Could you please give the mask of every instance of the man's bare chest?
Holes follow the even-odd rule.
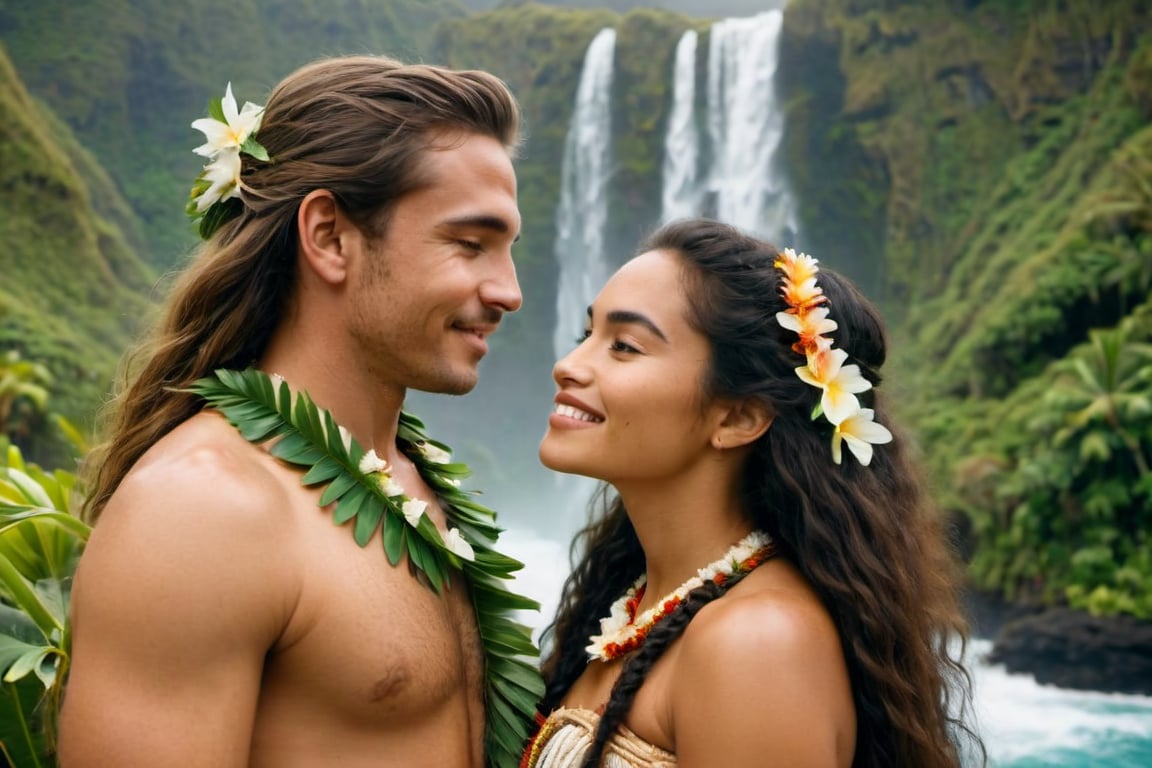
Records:
[[[369,723],[385,719],[395,726],[410,718],[417,720],[437,710],[453,697],[482,700],[482,649],[466,586],[458,572],[443,594],[437,595],[403,562],[396,566],[389,565],[378,537],[361,549],[345,527],[335,526],[328,517],[310,531],[296,606],[277,647],[269,653],[264,685],[272,691],[281,686],[302,691],[330,711],[342,711],[345,717]]]

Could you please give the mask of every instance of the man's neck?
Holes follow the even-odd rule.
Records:
[[[405,388],[384,384],[345,362],[330,359],[322,352],[313,355],[293,348],[290,354],[281,353],[273,344],[256,366],[266,373],[281,376],[293,391],[305,391],[319,407],[329,411],[338,424],[348,430],[363,447],[373,449],[383,458],[391,458],[395,451],[399,416],[406,392]]]

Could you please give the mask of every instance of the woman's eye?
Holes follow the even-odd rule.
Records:
[[[483,245],[478,241],[461,239],[457,241],[460,245],[469,250],[478,252],[483,250]]]
[[[620,340],[614,340],[610,347],[611,351],[615,352],[632,353],[637,353],[638,351],[636,348]]]
[[[576,344],[579,345],[581,344],[590,337],[592,333],[591,329],[585,329],[576,339]]]

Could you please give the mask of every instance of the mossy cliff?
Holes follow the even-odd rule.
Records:
[[[67,128],[29,96],[0,46],[0,195],[3,201],[0,234],[0,349],[18,349],[24,358],[45,363],[55,379],[53,408],[81,422],[103,398],[111,369],[150,308],[146,295],[155,277],[139,258],[141,241],[135,228],[135,217],[99,163],[80,146]],[[35,446],[38,442],[33,434],[24,444]]]
[[[920,441],[940,503],[965,530],[976,584],[1011,598],[1070,604],[1098,612],[1152,616],[1152,479],[1152,404],[1148,403],[1152,272],[1152,14],[1141,0],[921,0],[792,0],[785,14],[780,80],[788,117],[787,169],[800,202],[802,247],[859,280],[892,320],[894,354],[886,387]],[[149,310],[153,268],[174,266],[194,240],[182,212],[188,185],[199,169],[190,122],[229,80],[240,99],[261,100],[280,77],[316,56],[367,51],[493,71],[512,85],[524,108],[527,137],[517,164],[524,231],[516,252],[526,303],[494,341],[501,364],[484,372],[516,410],[464,411],[509,477],[534,464],[537,423],[548,407],[556,283],[552,251],[564,143],[586,46],[605,25],[618,29],[609,250],[620,262],[656,220],[674,48],[683,30],[701,30],[700,61],[706,56],[708,21],[657,11],[568,10],[527,2],[469,16],[454,0],[345,0],[330,4],[208,0],[195,4],[0,0],[0,34],[17,70],[0,69],[0,108],[4,113],[0,345],[15,345],[49,361],[58,373],[58,398],[95,405],[110,376],[111,359]]]
[[[1135,0],[1108,3],[989,0],[985,2],[860,2],[856,0],[794,0],[785,16],[783,87],[788,100],[790,165],[811,247],[829,262],[868,277],[894,325],[896,398],[921,439],[941,502],[966,527],[976,584],[1017,600],[1070,604],[1093,611],[1152,617],[1152,480],[1146,468],[1152,452],[1152,363],[1146,343],[1152,333],[1152,142],[1152,8]]]
[[[198,136],[188,125],[230,81],[239,100],[261,101],[273,84],[290,71],[318,56],[341,53],[388,53],[409,60],[426,55],[437,21],[466,12],[455,0],[335,0],[331,2],[264,2],[260,0],[198,0],[194,3],[141,0],[129,4],[118,0],[0,0],[0,35],[25,84],[55,112],[99,158],[140,218],[148,249],[143,255],[152,264],[167,266],[192,242],[192,232],[182,214],[188,188],[198,169],[198,159],[189,151]]]

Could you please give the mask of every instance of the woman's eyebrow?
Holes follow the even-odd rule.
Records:
[[[667,344],[667,337],[653,321],[643,314],[634,311],[626,310],[612,310],[607,313],[606,317],[606,321],[611,324],[638,324],[643,326]],[[593,310],[589,306],[588,311],[590,321],[593,316]]]

